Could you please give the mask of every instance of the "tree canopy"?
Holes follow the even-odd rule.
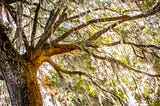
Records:
[[[21,55],[27,54],[28,58],[40,65],[38,81],[45,83],[41,86],[48,86],[54,96],[60,104],[72,106],[99,106],[120,105],[124,106],[131,105],[135,106],[149,104],[147,105],[156,106],[160,105],[160,45],[160,0],[80,0],[7,0],[9,1],[1,0],[1,9],[0,14],[3,25],[8,28],[6,31],[16,51]]]

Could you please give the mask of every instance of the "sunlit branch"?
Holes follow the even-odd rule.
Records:
[[[109,30],[113,28],[123,22],[121,21],[117,22],[116,22],[108,26],[108,27],[101,30],[96,33],[88,39],[87,40],[87,41],[91,41],[95,40],[101,36],[103,34]]]
[[[53,23],[57,20],[56,19],[58,16],[60,12],[60,9],[55,10],[53,9],[50,13],[49,20],[48,18],[47,22],[45,26],[45,29],[43,29],[47,32],[46,30],[50,30],[48,29],[51,28],[52,24],[55,24]]]
[[[117,41],[112,43],[107,44],[103,44],[104,46],[108,46],[109,47],[118,45],[123,44],[130,45],[132,47],[134,54],[138,57],[143,58],[141,59],[146,59],[144,52],[148,53],[158,58],[160,58],[157,54],[158,53],[150,52],[149,52],[143,48],[153,48],[159,50],[160,50],[160,47],[159,47],[155,45],[149,44],[151,45],[138,44],[130,42],[124,41],[125,40],[121,41]],[[90,42],[86,42],[86,45],[84,46],[95,48],[99,48],[100,46],[101,45],[94,44]],[[136,47],[143,50],[142,51],[143,56],[138,55],[135,50],[134,47]]]
[[[85,12],[83,12],[77,15],[70,17],[69,16],[66,20],[65,18],[65,21],[76,19],[84,16],[94,11],[103,10],[107,10],[118,13],[119,15],[118,11],[110,9],[110,8],[105,7],[103,8],[97,8],[93,10],[89,10]],[[121,13],[132,11],[139,11],[137,10],[127,10],[129,11],[126,10]]]
[[[89,10],[85,12],[83,12],[77,15],[70,17],[66,18],[65,21],[71,20],[82,17],[94,11],[103,10],[107,8],[97,8],[93,10]]]
[[[105,22],[113,21],[117,21],[119,20],[124,22],[125,21],[129,21],[138,19],[148,17],[148,16],[153,15],[160,11],[160,7],[157,6],[157,5],[152,9],[147,11],[147,12],[139,14],[139,15],[132,16],[124,15],[115,17],[105,18],[94,19],[87,21],[87,22],[77,26],[64,33],[63,35],[52,41],[54,42],[51,43],[55,43],[61,41],[71,34],[85,27],[94,23]]]
[[[153,48],[159,50],[160,50],[160,47],[150,44],[150,45],[137,44],[129,42],[124,42],[124,44],[132,45],[139,48],[140,47],[149,48]]]
[[[51,60],[49,60],[49,62],[53,67],[53,68],[59,72],[66,73],[64,74],[74,75],[72,74],[77,75],[75,74],[79,75],[83,75],[88,76],[87,73],[86,73],[79,71],[68,71],[63,69],[56,64]]]
[[[43,50],[43,55],[46,56],[50,56],[60,54],[66,53],[70,52],[74,50],[78,50],[80,48],[76,45],[72,44],[57,44],[51,45],[47,43],[45,43],[42,48]]]
[[[35,37],[36,32],[37,28],[38,16],[40,8],[40,3],[39,3],[36,9],[35,14],[33,25],[33,26],[32,30],[33,28],[31,35],[31,46],[34,47],[34,40],[33,40]]]
[[[23,30],[22,26],[20,24],[22,21],[22,17],[23,11],[21,11],[20,10],[22,10],[23,6],[22,8],[22,3],[21,6],[17,6],[20,8],[19,10],[20,11],[15,12],[17,11],[11,10],[14,9],[10,6],[4,1],[3,2],[3,3],[11,16],[17,25],[18,26],[17,30],[21,32],[19,32],[19,37],[21,36],[22,36],[22,39],[26,48],[27,51],[29,51],[29,43]],[[18,16],[17,14],[17,20],[15,16],[15,14],[18,12],[19,14]],[[18,38],[18,40],[19,39],[21,38]]]
[[[159,47],[155,45],[149,44],[150,45],[138,44],[134,43],[125,41],[126,40],[121,41],[123,42],[119,41],[107,44],[103,44],[106,46],[115,46],[121,44],[126,44],[132,46],[134,46],[138,48],[153,48],[159,50],[160,50],[160,47]]]
[[[160,75],[155,75],[144,72],[133,68],[122,62],[121,61],[111,57],[105,57],[99,56],[93,53],[91,53],[86,49],[84,49],[85,52],[96,58],[104,60],[111,62],[117,63],[118,65],[122,65],[121,66],[130,70],[132,70],[137,73],[139,73],[152,77],[160,77]]]

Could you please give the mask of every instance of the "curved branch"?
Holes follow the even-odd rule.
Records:
[[[132,46],[136,46],[134,47],[141,48],[141,47],[144,48],[153,48],[159,50],[160,50],[160,47],[159,47],[155,45],[150,44],[148,45],[142,44],[138,44],[130,42],[128,42],[124,40],[122,42],[120,41],[115,42],[107,44],[103,44],[106,46],[115,46],[121,44],[126,44]]]
[[[88,76],[87,73],[86,73],[79,71],[68,71],[63,69],[56,64],[50,59],[48,59],[48,61],[53,67],[56,71],[61,72],[66,74],[73,75],[73,74],[76,75],[76,74],[79,75],[83,75]]]
[[[85,49],[83,49],[85,52],[96,58],[109,61],[109,62],[113,62],[118,64],[125,68],[132,70],[137,73],[139,73],[152,77],[160,77],[159,73],[158,75],[156,75],[147,73],[133,68],[122,62],[121,61],[114,58],[108,57],[102,57],[97,55],[93,53],[90,53],[89,50]]]
[[[124,102],[124,101],[120,99],[120,97],[109,91],[102,87],[96,82],[94,81],[92,76],[84,72],[78,71],[69,71],[65,70],[60,67],[50,59],[46,60],[49,62],[54,69],[58,72],[60,72],[71,75],[77,75],[81,76],[81,75],[85,76],[90,79],[91,82],[96,86],[103,91],[107,92],[108,93],[109,93],[115,97],[119,100],[119,102],[123,104]]]
[[[79,47],[73,44],[57,44],[51,45],[47,43],[45,43],[42,48],[43,50],[42,49],[43,53],[41,53],[45,56],[50,56],[60,54],[66,53],[70,52],[74,50],[78,50],[79,48]]]
[[[136,52],[135,48],[133,47],[132,46],[133,52],[135,55],[136,56],[142,59],[146,59],[145,56],[138,55]]]
[[[49,56],[48,59],[47,57],[45,61],[48,62],[54,69],[55,64],[56,65],[52,60]],[[64,79],[59,70],[55,69],[58,74],[62,80],[63,79]]]
[[[126,44],[134,46],[140,48],[140,47],[149,48],[153,48],[159,50],[160,50],[160,47],[159,47],[155,45],[149,44],[151,45],[138,44],[137,44],[130,42],[124,42],[124,44]]]
[[[105,18],[94,19],[87,21],[87,22],[77,26],[64,33],[63,35],[52,41],[52,44],[61,41],[71,34],[85,27],[94,23],[105,22],[113,21],[117,21],[119,20],[124,22],[125,21],[129,21],[138,19],[147,17],[151,15],[153,15],[160,11],[160,7],[158,3],[153,9],[151,9],[144,13],[142,13],[138,15],[132,16],[124,15],[115,17]]]
[[[77,15],[66,18],[65,21],[72,20],[78,18],[79,18],[92,12],[92,11],[96,11],[104,9],[108,9],[106,8],[97,8],[93,10],[89,10],[85,12],[83,12]]]
[[[147,73],[133,68],[128,66],[128,65],[124,63],[119,60],[113,59],[115,58],[110,58],[111,60],[117,63],[125,68],[132,70],[135,72],[139,73],[152,77],[160,77],[159,73],[158,75],[156,75]]]
[[[108,27],[101,30],[96,33],[88,39],[85,41],[90,41],[88,42],[95,40],[101,36],[103,34],[109,30],[113,28],[123,22],[124,21],[119,21],[117,22],[116,22],[108,26]]]

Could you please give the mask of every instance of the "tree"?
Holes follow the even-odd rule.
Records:
[[[84,0],[75,1],[53,0],[37,0],[33,1],[25,0],[6,0],[8,1],[1,0],[1,18],[0,31],[0,71],[6,83],[10,97],[12,106],[43,106],[42,98],[37,80],[37,75],[39,67],[45,62],[49,63],[56,71],[59,78],[64,81],[65,79],[69,80],[73,83],[69,85],[73,91],[79,90],[79,88],[83,89],[81,93],[86,90],[91,97],[95,98],[99,97],[98,101],[102,105],[104,101],[103,99],[107,100],[109,104],[118,103],[116,104],[126,105],[129,103],[133,96],[141,103],[143,98],[147,104],[156,104],[159,97],[158,91],[154,92],[155,101],[151,101],[150,93],[146,93],[152,91],[145,91],[146,94],[140,94],[138,84],[138,78],[142,79],[144,76],[147,80],[157,80],[152,82],[153,88],[149,90],[158,89],[160,88],[155,84],[155,82],[159,83],[159,76],[160,78],[159,69],[160,69],[159,64],[160,49],[159,44],[159,21],[160,2],[159,0],[125,1],[96,1],[88,2]],[[77,98],[77,100],[85,102],[84,100]],[[135,88],[135,93],[130,91]],[[132,85],[128,85],[130,80]],[[54,84],[58,84],[58,82],[54,82]],[[147,86],[151,83],[147,82]],[[76,103],[79,103],[74,99]]]

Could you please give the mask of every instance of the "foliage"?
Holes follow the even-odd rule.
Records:
[[[60,104],[68,106],[88,106],[131,105],[137,106],[140,105],[147,105],[156,106],[160,105],[160,79],[159,81],[160,73],[160,18],[159,20],[160,14],[158,13],[160,10],[160,1],[156,0],[100,0],[86,1],[88,0],[35,0],[25,0],[22,2],[23,6],[22,22],[19,24],[25,34],[29,46],[37,49],[42,48],[46,57],[48,56],[49,60],[43,62],[48,62],[53,68],[48,71],[43,77],[43,81],[49,86],[52,86],[56,90],[55,97],[59,102]],[[5,14],[10,14],[8,18],[4,20],[9,24],[10,32],[14,36],[9,36],[18,52],[25,54],[27,50],[26,40],[22,39],[20,46],[18,42],[20,38],[15,34],[19,27],[13,27],[18,25],[18,23],[13,22],[14,18],[11,14],[17,11],[17,3],[11,4],[4,4],[8,10]],[[70,45],[63,48],[64,51],[56,54],[56,46],[63,46],[69,44]],[[74,51],[67,49],[71,46],[75,47]],[[47,71],[43,66],[42,70]],[[48,44],[51,46],[43,46]],[[51,49],[44,49],[49,48]]]

